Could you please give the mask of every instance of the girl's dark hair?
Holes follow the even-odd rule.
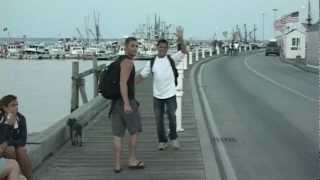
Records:
[[[12,101],[17,100],[17,97],[14,95],[7,95],[3,97],[0,99],[0,111],[4,111],[3,108],[3,107],[7,107]]]

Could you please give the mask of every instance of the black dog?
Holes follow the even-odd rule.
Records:
[[[82,128],[83,128],[81,124],[77,122],[77,119],[73,118],[69,118],[67,124],[69,126],[70,130],[70,136],[72,144],[73,145],[75,146],[76,145],[82,146]]]

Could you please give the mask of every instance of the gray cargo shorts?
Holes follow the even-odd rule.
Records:
[[[131,135],[141,132],[142,132],[141,116],[140,115],[138,102],[134,99],[130,100],[130,104],[133,111],[129,113],[124,113],[123,103],[122,99],[115,101],[113,107],[111,114],[112,126],[112,131],[113,135],[118,137],[122,137],[126,134],[125,133],[126,128],[130,134]]]

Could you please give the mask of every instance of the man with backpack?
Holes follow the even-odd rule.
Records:
[[[120,161],[121,163],[121,154],[123,147],[123,139],[126,129],[130,133],[128,149],[129,153],[128,167],[132,169],[144,169],[144,162],[136,159],[136,146],[139,132],[142,132],[142,127],[140,113],[138,107],[138,103],[135,98],[135,69],[133,60],[137,52],[138,44],[137,39],[133,37],[130,37],[125,40],[125,55],[121,56],[114,62],[109,65],[107,70],[102,73],[99,88],[103,97],[107,99],[112,100],[112,104],[110,114],[112,121],[113,142],[114,148],[114,172],[119,173],[122,171]]]
[[[176,150],[180,148],[178,137],[176,130],[176,115],[175,115],[177,107],[176,94],[176,89],[178,74],[176,67],[176,64],[181,63],[187,53],[186,47],[184,43],[183,36],[183,30],[181,27],[177,29],[176,35],[177,37],[178,52],[171,55],[167,55],[169,47],[168,41],[164,39],[160,39],[157,43],[157,49],[158,53],[157,56],[147,63],[136,79],[136,83],[138,83],[149,76],[151,73],[153,77],[153,104],[157,128],[158,142],[158,150],[165,150],[168,146],[168,139],[164,125],[164,117],[165,109],[167,114],[169,122],[169,139],[171,140],[172,146]]]

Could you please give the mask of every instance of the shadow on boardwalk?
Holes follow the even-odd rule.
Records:
[[[150,78],[137,87],[137,98],[140,102],[143,127],[143,131],[141,135],[137,153],[138,158],[144,161],[146,166],[145,170],[131,170],[126,167],[128,154],[127,149],[127,145],[125,142],[125,149],[123,153],[123,172],[119,174],[113,173],[112,144],[111,122],[107,115],[107,110],[101,112],[91,124],[85,129],[84,136],[85,143],[83,147],[72,147],[69,142],[45,162],[35,172],[37,177],[41,180],[51,180],[55,179],[60,180],[101,180],[125,179],[140,180],[198,180],[205,179],[205,175],[200,143],[198,135],[198,131],[194,116],[192,97],[189,81],[189,72],[185,72],[184,84],[185,87],[183,101],[183,127],[186,131],[180,134],[181,150],[175,151],[169,148],[167,151],[157,151],[157,140],[155,122],[153,114],[152,84]],[[124,141],[127,142],[127,135]]]

